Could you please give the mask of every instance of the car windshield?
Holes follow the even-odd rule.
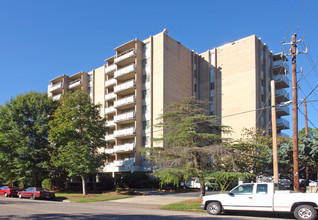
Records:
[[[41,191],[39,192],[47,191],[45,189],[41,188],[36,188],[36,191]]]

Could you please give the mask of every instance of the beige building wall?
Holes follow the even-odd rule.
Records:
[[[152,63],[152,91],[152,112],[153,124],[155,125],[159,123],[161,121],[158,121],[158,116],[163,113],[162,112],[164,104],[164,75],[163,77],[164,69],[164,33],[160,33],[152,37],[152,59],[151,57]],[[163,136],[163,131],[155,127],[154,129],[153,136],[155,138],[159,138]],[[154,143],[154,146],[156,146],[156,143]]]
[[[221,76],[221,103],[222,119],[221,121],[222,125],[227,125],[232,127],[233,131],[232,135],[230,137],[235,140],[241,137],[241,132],[243,128],[249,128],[256,127],[256,104],[256,71],[255,48],[256,37],[254,35],[238,41],[217,48],[217,66],[218,72]]]
[[[105,113],[105,68],[106,67],[102,66],[98,68],[93,70],[94,80],[93,79],[94,97],[94,104],[99,104],[101,108],[100,109],[100,113],[101,117],[104,117]]]

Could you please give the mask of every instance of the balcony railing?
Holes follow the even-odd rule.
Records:
[[[116,137],[125,136],[134,135],[135,133],[135,129],[136,131],[135,127],[130,127],[130,128],[118,130],[114,131],[114,136]]]
[[[289,99],[289,93],[284,89],[280,89],[275,91],[276,101],[277,103],[281,103],[283,101],[288,101]]]
[[[117,80],[113,78],[111,79],[110,79],[106,81],[105,82],[105,87],[108,87],[116,84]]]
[[[61,94],[57,95],[56,95],[52,97],[53,101],[56,101],[60,99],[61,95]]]
[[[105,108],[105,114],[107,114],[111,113],[116,112],[116,108],[113,106],[109,106],[111,107]]]
[[[287,76],[283,75],[274,75],[273,78],[275,80],[275,84],[276,84],[281,87],[289,87],[289,81]]]
[[[114,106],[117,107],[133,103],[137,102],[136,101],[134,94],[133,96],[131,96],[118,100],[114,102]]]
[[[105,97],[105,101],[112,100],[112,99],[116,99],[117,95],[114,93],[108,93],[110,94],[106,94]]]
[[[107,121],[106,124],[107,127],[112,127],[116,126],[116,124],[114,120],[110,121]]]
[[[106,141],[110,141],[115,140],[115,138],[114,134],[109,134],[111,135],[106,135],[105,138]]]
[[[278,120],[277,118],[276,125],[277,123],[277,128],[280,129],[289,129],[289,121],[283,118],[279,118]]]
[[[130,112],[122,114],[115,116],[114,117],[114,121],[117,122],[127,120],[132,119],[136,117],[136,115],[135,111],[131,111],[133,112]]]
[[[79,85],[81,85],[81,80],[79,79],[77,80],[76,80],[72,82],[69,84],[68,88],[71,89]]]
[[[114,148],[114,152],[127,151],[131,151],[135,150],[135,143],[126,143],[128,144],[119,145],[115,145]]]
[[[114,153],[114,149],[105,149],[105,153],[108,154],[113,154]]]
[[[114,87],[114,92],[117,93],[117,92],[125,90],[130,88],[134,88],[136,85],[135,80],[130,80],[132,81],[129,81],[125,83],[120,84]]]
[[[136,54],[135,49],[131,49],[131,50],[126,51],[117,55],[118,56],[114,59],[114,63],[117,63],[130,57],[135,56],[136,56]]]
[[[280,107],[276,107],[276,113],[278,116],[289,115],[290,114],[289,107],[287,106],[284,106]]]
[[[281,67],[285,68],[289,73],[289,67],[285,61],[281,60],[276,60],[278,61],[274,61],[273,63],[273,67],[274,69],[277,68],[281,68],[279,67],[283,68]]]
[[[136,67],[135,64],[132,64],[128,66],[120,69],[116,71],[115,70],[114,77],[117,78],[121,76],[125,75],[129,73],[134,72],[136,71]]]
[[[107,73],[115,71],[117,67],[115,64],[111,64],[113,65],[109,65],[109,66],[105,68],[105,73]]]
[[[50,91],[51,92],[58,89],[63,88],[63,83],[61,82],[58,83],[51,86]]]
[[[135,161],[135,159],[133,158],[129,158],[131,159],[123,160],[114,160],[114,166],[130,166],[134,165]]]

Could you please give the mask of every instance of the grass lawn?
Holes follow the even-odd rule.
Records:
[[[168,210],[185,211],[191,211],[200,212],[204,212],[200,207],[200,199],[192,199],[194,200],[190,200],[182,202],[170,204],[166,205],[161,207],[161,209]]]
[[[92,194],[84,195],[80,193],[56,193],[56,200],[68,200],[72,202],[79,203],[95,202],[102,201],[114,200],[128,198],[132,197],[134,196],[128,195],[119,195],[114,193],[98,194]]]

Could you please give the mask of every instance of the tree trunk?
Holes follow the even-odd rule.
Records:
[[[205,197],[205,191],[206,193],[205,186],[205,180],[204,179],[199,177],[200,185],[200,197],[201,199],[204,195]]]
[[[86,181],[85,176],[81,176],[82,180],[82,185],[83,195],[87,195],[86,190]]]

